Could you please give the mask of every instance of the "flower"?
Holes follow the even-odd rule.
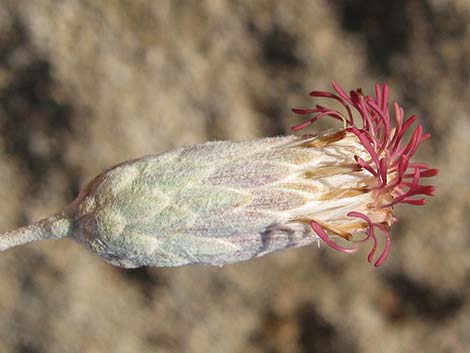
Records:
[[[376,85],[376,97],[364,96],[361,90],[352,91],[349,96],[334,82],[334,93],[312,91],[311,96],[336,100],[345,107],[346,114],[318,105],[311,109],[294,109],[295,113],[309,116],[308,121],[292,128],[298,131],[327,116],[343,122],[342,128],[325,131],[316,135],[274,137],[240,142],[220,141],[182,147],[159,154],[126,161],[106,170],[87,184],[67,208],[55,215],[26,227],[0,234],[0,251],[31,241],[51,238],[72,237],[113,265],[129,268],[144,266],[177,266],[190,264],[223,265],[247,260],[286,248],[305,246],[321,240],[335,249],[348,253],[356,251],[358,244],[371,240],[372,246],[367,259],[371,262],[378,247],[376,229],[385,234],[385,246],[375,262],[376,267],[384,262],[390,250],[390,227],[396,220],[392,213],[394,205],[401,203],[424,205],[425,199],[416,195],[434,195],[434,187],[421,185],[421,178],[435,176],[438,172],[424,164],[410,161],[422,141],[428,138],[421,125],[417,126],[407,143],[403,142],[405,134],[416,120],[414,116],[404,120],[403,109],[394,102],[394,128],[391,121],[388,105],[389,87]],[[353,246],[345,247],[332,240],[333,235],[352,242]],[[365,232],[366,236],[358,240],[356,234]],[[355,114],[359,116],[360,125],[356,125]]]
[[[328,223],[318,219],[310,221],[310,225],[317,235],[327,244],[337,250],[350,253],[356,251],[358,243],[372,241],[372,246],[367,261],[372,262],[378,243],[375,230],[380,230],[385,236],[384,250],[375,262],[375,266],[381,265],[389,255],[391,241],[390,227],[398,219],[392,215],[393,206],[402,203],[420,206],[426,203],[425,197],[415,197],[421,195],[433,196],[435,191],[434,185],[420,185],[421,179],[437,175],[438,171],[424,163],[410,162],[422,142],[429,138],[430,134],[423,134],[423,128],[420,124],[414,129],[408,142],[404,142],[405,134],[417,119],[415,115],[404,120],[404,109],[397,103],[393,102],[393,113],[389,108],[389,85],[375,85],[375,97],[364,95],[361,89],[351,91],[349,95],[336,83],[331,82],[335,93],[316,91],[309,93],[313,97],[322,97],[335,100],[342,104],[346,111],[346,115],[332,109],[317,105],[312,109],[292,109],[295,114],[311,116],[307,121],[291,128],[296,131],[303,129],[320,119],[327,116],[342,121],[344,125],[342,132],[347,136],[354,136],[367,152],[366,158],[356,154],[354,158],[360,168],[369,172],[371,178],[363,180],[362,186],[366,192],[371,194],[371,200],[363,210],[352,210],[345,215],[360,220],[358,227],[349,227],[349,233],[345,233],[341,226],[337,227],[334,223]],[[351,232],[366,231],[367,235],[363,240],[353,240],[356,244],[351,248],[345,248],[330,239],[329,233],[351,240]],[[358,112],[360,126],[356,124],[353,112]],[[395,123],[392,127],[392,114]]]

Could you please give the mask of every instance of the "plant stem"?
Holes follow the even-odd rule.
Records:
[[[60,214],[44,219],[30,225],[0,234],[0,251],[3,251],[15,246],[39,240],[55,239],[69,236],[72,229],[72,223],[71,219],[61,212]]]

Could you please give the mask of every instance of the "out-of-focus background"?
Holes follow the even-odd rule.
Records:
[[[408,115],[417,114],[433,138],[422,146],[418,157],[441,169],[435,183],[439,192],[425,207],[399,206],[400,223],[394,226],[392,254],[386,264],[376,270],[365,261],[367,249],[350,257],[324,246],[291,250],[223,268],[191,267],[170,269],[148,268],[126,271],[110,266],[69,239],[29,244],[0,254],[0,353],[59,353],[214,352],[218,353],[403,352],[467,352],[470,346],[469,133],[469,20],[470,2],[465,0],[332,1],[216,0],[195,1],[36,0],[0,0],[0,231],[4,231],[43,218],[68,204],[87,180],[119,161],[184,145],[219,139],[245,139],[290,133],[288,127],[300,121],[288,109],[313,103],[306,95],[312,89],[326,90],[333,79],[349,89],[360,87],[370,93],[374,82],[389,82],[394,97],[405,105]]]

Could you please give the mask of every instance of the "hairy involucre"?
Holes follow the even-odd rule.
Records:
[[[341,206],[341,198],[330,207],[318,197],[331,192],[331,184],[347,182],[353,185],[359,183],[359,176],[330,175],[339,164],[352,165],[350,145],[345,147],[335,144],[320,149],[303,145],[320,138],[303,139],[293,136],[288,136],[244,142],[214,142],[182,148],[155,156],[149,156],[123,163],[105,172],[92,181],[73,204],[74,237],[111,263],[127,268],[143,266],[176,266],[195,263],[217,265],[242,261],[284,248],[308,245],[317,239],[308,223],[302,221],[302,217],[319,210],[332,218]],[[307,175],[322,167],[334,168],[325,175]],[[361,153],[360,144],[354,147]]]

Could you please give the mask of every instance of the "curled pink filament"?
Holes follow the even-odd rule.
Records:
[[[439,171],[423,163],[410,162],[422,142],[428,139],[431,135],[423,133],[423,128],[420,123],[412,132],[409,141],[404,141],[405,136],[417,119],[414,115],[405,119],[404,110],[398,103],[394,102],[392,112],[389,108],[390,89],[387,84],[375,84],[375,97],[364,95],[360,88],[347,94],[336,82],[332,82],[333,92],[314,91],[310,93],[311,97],[330,99],[338,102],[347,110],[345,115],[337,111],[317,104],[313,109],[293,109],[294,113],[308,117],[307,121],[293,127],[292,130],[300,130],[305,128],[322,118],[327,116],[344,122],[344,130],[355,135],[368,154],[368,158],[354,157],[358,165],[372,175],[377,182],[368,189],[376,193],[375,203],[367,206],[378,209],[390,209],[397,204],[424,205],[427,200],[419,195],[433,196],[435,192],[434,186],[420,184],[421,178],[435,177]],[[352,211],[347,216],[359,218],[367,223],[366,238],[355,243],[360,243],[371,240],[373,244],[368,256],[368,262],[372,261],[378,245],[374,229],[379,229],[385,236],[384,250],[375,262],[375,266],[380,266],[385,260],[389,254],[391,241],[389,225],[382,223],[373,223],[365,213]],[[330,239],[324,228],[320,223],[313,221],[309,223],[317,235],[327,244],[338,251],[350,253],[357,251],[357,247],[349,248],[342,247]],[[359,124],[355,120],[353,114],[354,110],[359,118]],[[382,195],[386,195],[386,202],[380,202]],[[392,222],[398,220],[392,216]]]

